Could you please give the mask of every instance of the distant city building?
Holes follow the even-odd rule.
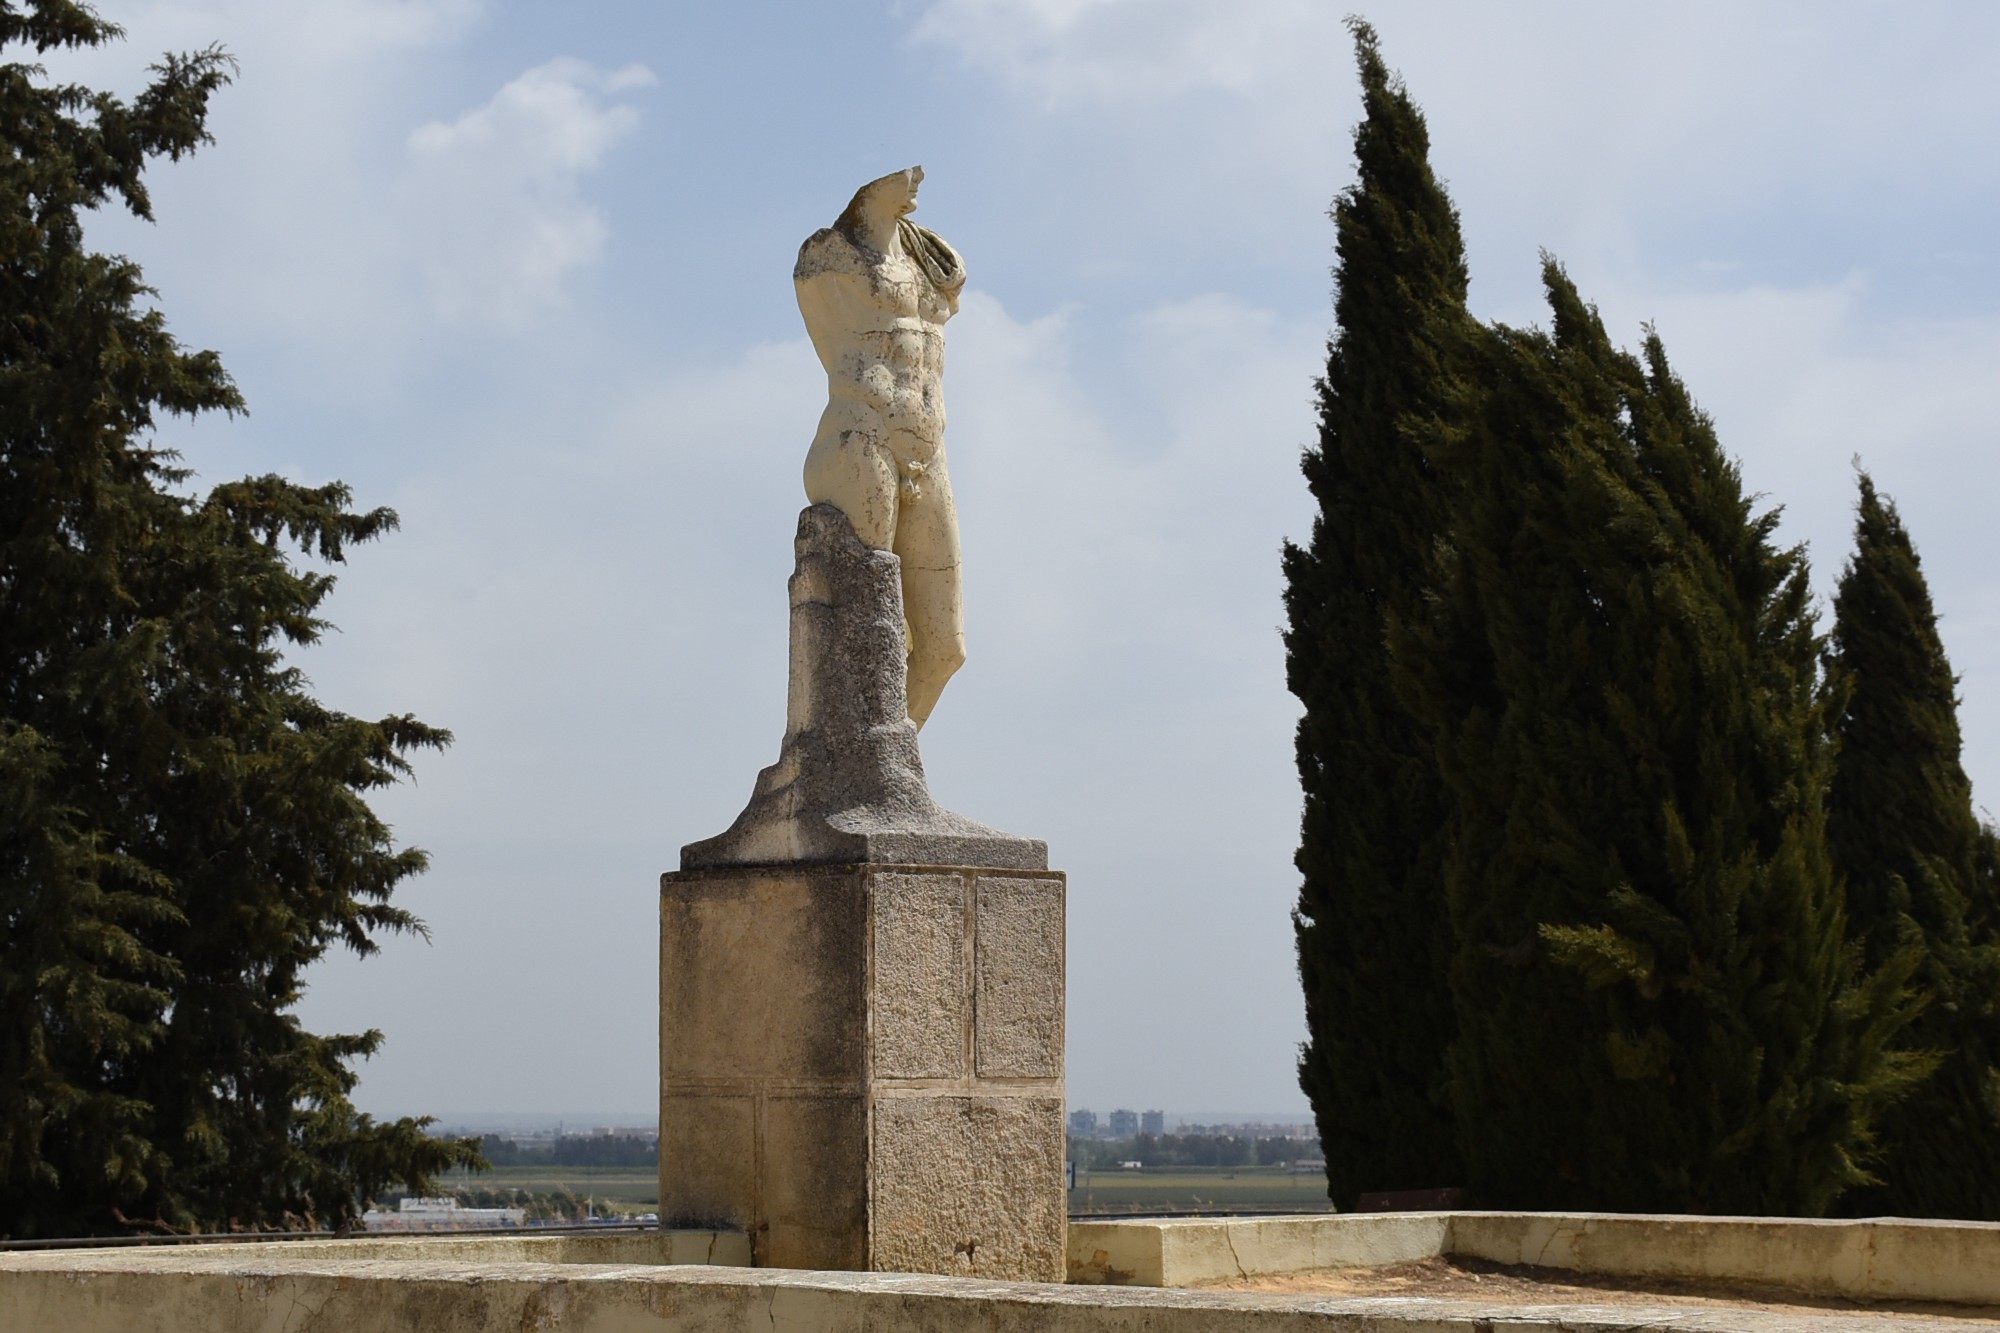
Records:
[[[1317,1142],[1317,1132],[1314,1123],[1289,1121],[1277,1122],[1202,1123],[1183,1121],[1177,1125],[1178,1133],[1185,1135],[1258,1139],[1263,1138],[1279,1138]]]
[[[1309,1120],[1260,1121],[1205,1123],[1177,1118],[1169,1131],[1166,1113],[1161,1110],[1136,1111],[1122,1108],[1102,1116],[1090,1109],[1077,1108],[1068,1111],[1066,1123],[1069,1135],[1076,1138],[1127,1139],[1142,1133],[1158,1136],[1171,1132],[1183,1136],[1207,1136],[1256,1140],[1272,1138],[1294,1140],[1317,1146],[1317,1127]]]

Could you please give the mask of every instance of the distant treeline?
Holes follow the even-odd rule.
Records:
[[[490,1136],[481,1139],[481,1150],[494,1167],[529,1166],[652,1167],[658,1164],[657,1140],[631,1135],[592,1135],[588,1136],[557,1136],[550,1145],[534,1144],[524,1145],[515,1140]]]
[[[1311,1141],[1279,1137],[1257,1138],[1207,1134],[1157,1135],[1143,1133],[1127,1139],[1069,1139],[1069,1156],[1079,1167],[1113,1169],[1126,1162],[1137,1161],[1146,1166],[1229,1167],[1284,1164],[1303,1159],[1318,1159],[1317,1145]]]

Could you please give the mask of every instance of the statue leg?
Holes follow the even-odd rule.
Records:
[[[918,497],[905,499],[896,524],[894,550],[900,559],[909,648],[907,679],[908,715],[921,729],[949,679],[965,660],[958,529],[950,486],[940,454],[920,480]]]
[[[881,443],[879,426],[858,425],[843,418],[859,415],[850,404],[837,400],[827,408],[804,464],[804,484],[809,503],[832,502],[848,516],[858,538],[871,549],[894,550],[898,515],[898,476],[895,460]]]

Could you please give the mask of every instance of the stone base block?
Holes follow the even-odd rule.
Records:
[[[661,903],[661,1224],[744,1229],[757,1266],[917,1272],[1061,1282],[1066,1268],[1066,1198],[1063,1185],[1064,877],[1058,872],[927,866],[854,865],[727,868],[664,874]]]

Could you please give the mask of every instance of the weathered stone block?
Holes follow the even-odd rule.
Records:
[[[865,919],[863,887],[852,874],[767,870],[728,876],[683,876],[662,901],[661,981],[663,1013],[661,1068],[663,1079],[740,1078],[856,1079],[862,1074],[866,1033],[865,979],[841,962],[863,954]],[[666,1014],[674,1014],[673,1041],[667,1041]]]
[[[765,1265],[826,1270],[854,1270],[869,1267],[866,1243],[867,1101],[862,1094],[774,1094],[768,1097],[760,1182],[761,1220],[752,1246],[771,1256]]]
[[[981,1078],[1060,1078],[1064,1046],[1064,905],[1062,884],[1044,879],[981,876],[977,885],[976,1071]]]
[[[1063,1186],[1063,1104],[1060,1095],[1012,1096],[906,1093],[876,1097],[870,1205],[870,1265],[878,1270],[1057,1280],[1066,1263],[1066,1196]]]
[[[757,1190],[757,1104],[751,1095],[693,1095],[662,1096],[659,1149],[661,1176],[675,1180],[675,1198],[670,1214],[664,1207],[661,1214],[664,1228],[695,1227],[742,1228],[739,1201]]]
[[[759,1266],[923,1271],[1056,1281],[1064,1274],[1062,1151],[1063,877],[1058,873],[949,867],[866,865],[720,868],[663,876],[661,911],[661,1216],[663,1225],[741,1228]]]
[[[966,1031],[972,1011],[963,981],[969,950],[965,880],[961,875],[913,875],[882,873],[874,876],[873,1072],[878,1076],[923,1079],[955,1078],[966,1074]]]

